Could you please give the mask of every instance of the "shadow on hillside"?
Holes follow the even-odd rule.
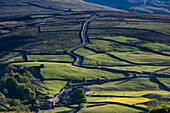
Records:
[[[108,104],[93,104],[95,105],[91,105],[87,106],[87,108],[92,107],[94,107],[106,105]]]
[[[114,102],[87,102],[90,104],[105,104],[103,103],[108,104],[114,104],[128,107],[136,109],[146,111],[150,111],[148,109],[141,107],[133,105],[125,104],[126,103]]]
[[[157,79],[156,77],[150,77],[150,81],[154,83],[158,84],[159,88],[166,91],[170,91],[170,88],[168,87]]]
[[[41,71],[39,67],[40,66],[35,66],[33,67],[29,67],[28,70],[29,71],[33,74],[34,77],[41,80],[42,82],[44,79],[44,78],[41,73]]]
[[[130,80],[132,79],[127,79],[125,80],[115,84],[116,85],[122,84],[129,81]]]
[[[141,50],[142,51],[147,51],[157,54],[166,56],[170,56],[170,54],[166,54],[158,51],[155,51],[146,47],[136,46],[138,45],[133,45],[126,43],[117,41],[110,39],[94,38],[91,39],[98,40],[102,40],[116,43],[127,46],[134,47],[135,47]],[[120,36],[121,36],[121,35],[120,34]]]
[[[0,47],[0,51],[8,51],[13,50],[20,47],[25,45],[29,43],[31,43],[33,42],[28,39],[35,39],[35,37],[25,36],[10,36],[2,39],[1,38]]]

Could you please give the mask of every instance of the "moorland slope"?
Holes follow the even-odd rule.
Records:
[[[94,3],[102,5],[111,7],[120,9],[132,12],[142,12],[149,13],[166,14],[170,14],[170,2],[167,0],[104,0],[106,1],[100,0],[83,0],[85,1]]]

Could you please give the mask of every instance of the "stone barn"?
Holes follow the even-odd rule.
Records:
[[[56,105],[60,100],[58,97],[54,97],[54,98],[47,99],[44,103],[44,106],[47,107],[52,107]]]

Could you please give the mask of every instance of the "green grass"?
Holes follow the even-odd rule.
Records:
[[[122,59],[125,59],[132,62],[139,63],[151,63],[155,64],[156,63],[169,64],[170,62],[170,60],[168,56],[164,56],[148,52],[136,51],[134,52],[110,52],[110,54],[112,54]]]
[[[28,55],[28,60],[29,60],[33,61],[31,60],[36,61],[40,60],[53,61],[73,61],[72,57],[71,57],[68,55]]]
[[[90,44],[86,46],[89,47],[95,50],[100,51],[107,51],[105,52],[114,51],[118,51],[122,52],[126,51],[130,52],[133,51],[137,51],[138,49],[139,48],[131,47],[127,46],[112,42],[108,41],[98,40],[91,40],[91,44]]]
[[[60,89],[61,89],[65,86],[67,82],[65,81],[60,81],[57,80],[53,81],[44,81],[41,86],[42,86],[48,89],[45,89],[41,92],[44,93],[49,96],[53,97],[55,94],[59,93]]]
[[[157,51],[161,51],[159,52],[170,54],[170,46],[164,45],[166,44],[154,43],[148,43],[150,42],[143,44],[138,44],[142,47],[144,47]]]
[[[76,53],[86,57],[86,56],[93,55],[97,54],[92,51],[88,50],[84,48],[81,48],[75,51],[75,53]]]
[[[165,85],[170,88],[170,78],[159,78],[157,77],[158,80]]]
[[[145,47],[155,51],[158,51],[164,53],[170,54],[170,46],[166,45],[167,44],[155,43],[147,41],[144,41],[133,37],[132,39],[132,37],[118,36],[108,36],[110,35],[106,36],[98,35],[97,36],[93,36],[89,37],[93,40],[93,38],[109,39],[112,39],[110,40],[126,43],[132,45],[133,45],[141,47]]]
[[[159,74],[164,74],[169,75],[170,73],[170,69],[167,69],[167,70],[156,72]]]
[[[99,106],[95,107],[86,108],[81,111],[81,113],[135,113],[144,112],[136,109],[135,109],[123,106],[117,105],[112,105],[108,104],[108,105]]]
[[[103,99],[96,101],[97,102],[118,102],[128,104],[132,104],[130,105],[134,104],[146,102],[150,100],[151,99],[141,97],[135,98],[127,98],[129,97],[125,98],[111,97]]]
[[[123,96],[136,96],[134,97],[138,96],[137,97],[152,93],[155,94],[164,95],[162,96],[168,97],[170,93],[167,91],[162,90],[156,91],[153,90],[149,91],[143,90],[145,91],[121,91],[109,90],[111,91],[107,90],[109,91],[99,90],[95,90],[95,94],[104,95],[108,95]],[[94,86],[90,86],[88,87],[92,87]]]
[[[17,61],[23,61],[22,54],[18,52],[4,52],[4,51],[0,53],[0,60],[3,60],[1,61],[8,63],[6,62]]]
[[[23,61],[22,55],[18,55],[14,57],[8,59],[7,61]]]
[[[89,50],[83,48],[79,48],[81,49],[76,50],[76,53],[80,55],[84,56],[84,58],[83,65],[87,65],[100,66],[106,66],[121,65],[127,65],[128,63],[120,61],[116,59],[110,57],[104,54],[97,54]]]
[[[22,65],[27,67],[36,66],[40,66],[38,65],[43,64],[47,67],[41,69],[41,73],[44,77],[45,78],[54,78],[67,79],[71,79],[82,80],[84,78],[88,79],[87,80],[99,78],[113,78],[111,79],[123,77],[125,76],[122,74],[120,74],[109,72],[96,69],[89,69],[77,67],[70,65],[72,64],[62,63],[57,63],[41,62],[29,62],[27,63],[14,63],[14,65]]]
[[[150,91],[148,90],[152,91],[151,90],[157,91],[155,90],[159,91],[160,90],[158,85],[152,82],[150,82],[149,78],[133,78],[135,79],[125,80],[115,82],[111,82],[105,83],[101,85],[93,85],[88,87],[90,88],[95,92],[98,94],[101,94],[101,92],[114,91]]]
[[[113,58],[108,56],[109,55],[103,54],[95,54],[97,55],[92,55],[86,56],[84,60],[83,65],[87,65],[102,66],[109,66],[124,65],[129,65],[129,63],[124,62]]]
[[[64,107],[56,107],[56,108],[52,110],[48,110],[44,112],[46,113],[74,113],[76,110],[72,108]]]
[[[129,71],[133,71],[142,72],[140,73],[145,72],[152,72],[162,69],[166,68],[168,66],[141,66],[135,65],[137,66],[132,66],[118,67],[106,67],[108,68],[120,70]]]

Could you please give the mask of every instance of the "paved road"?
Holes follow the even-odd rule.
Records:
[[[97,16],[97,15],[91,12],[90,13],[93,17],[85,22],[83,25],[83,27],[81,33],[81,37],[83,40],[83,44],[80,46],[75,48],[68,53],[76,58],[75,63],[78,59],[78,63],[75,65],[80,66],[81,66],[84,59],[84,57],[74,53],[74,51],[75,51],[81,48],[86,46],[86,45],[90,43],[89,39],[86,34],[87,34],[88,26],[92,20],[93,20],[98,17]]]

